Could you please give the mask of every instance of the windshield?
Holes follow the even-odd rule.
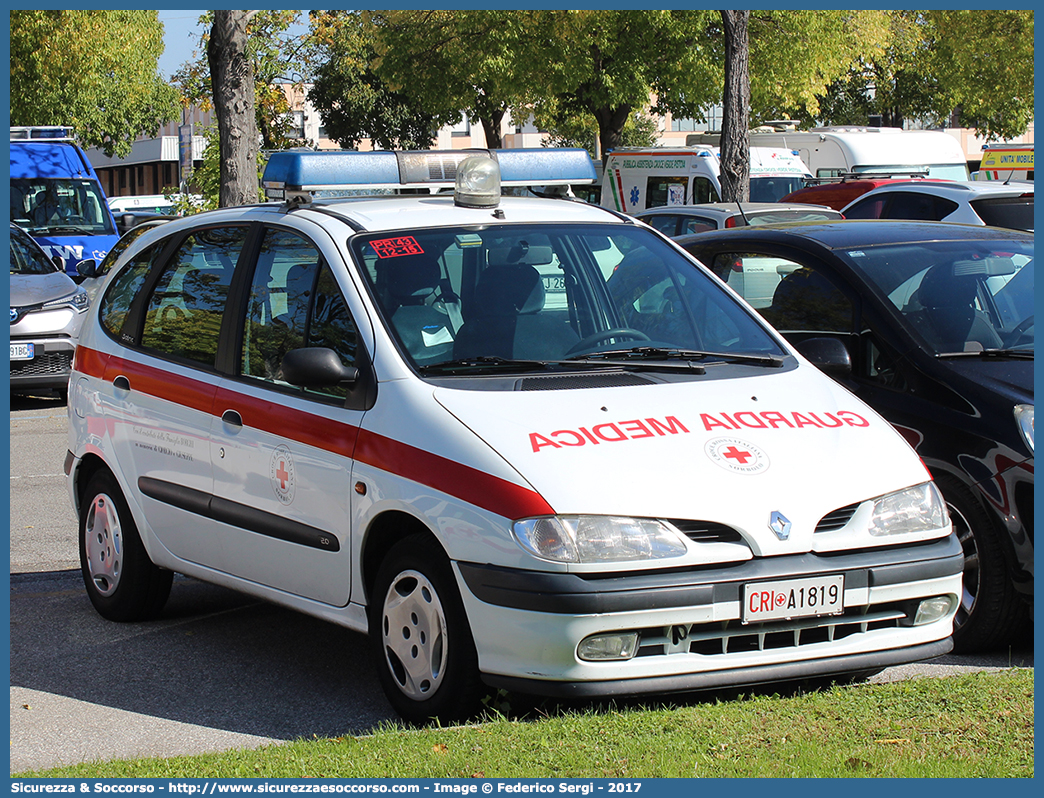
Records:
[[[35,236],[66,235],[117,235],[106,209],[106,203],[99,186],[95,181],[88,179],[23,178],[10,180],[10,215],[12,221]]]
[[[846,254],[853,266],[888,299],[903,316],[911,329],[935,355],[970,354],[994,350],[1010,350],[1032,354],[1034,347],[1033,322],[1034,304],[1032,239],[1021,238],[1009,240],[943,241],[870,247],[848,250]]]
[[[857,173],[899,174],[909,174],[913,171],[927,170],[927,178],[942,179],[960,181],[968,181],[970,176],[966,163],[960,163],[922,164],[866,164],[854,166],[853,171]]]
[[[10,274],[29,275],[42,275],[49,274],[59,271],[58,267],[43,255],[41,250],[23,233],[19,233],[12,229],[10,240]]]
[[[785,196],[806,186],[806,177],[801,175],[783,176],[782,174],[762,177],[750,177],[749,201],[754,202],[777,202]]]
[[[403,351],[416,367],[428,369],[465,359],[485,359],[489,368],[502,367],[504,361],[541,363],[594,356],[608,351],[656,360],[677,359],[678,351],[722,354],[723,359],[746,354],[776,360],[785,353],[748,311],[674,247],[647,229],[626,225],[518,225],[448,228],[355,236],[350,242],[357,262],[361,264],[376,303]]]

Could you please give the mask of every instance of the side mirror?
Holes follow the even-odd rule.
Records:
[[[346,367],[335,351],[325,347],[310,347],[291,350],[282,359],[281,368],[284,379],[292,385],[309,388],[321,388],[353,383],[359,378],[359,369],[352,367]]]
[[[808,338],[795,344],[798,351],[814,365],[829,376],[836,377],[844,377],[850,375],[852,370],[851,357],[845,345],[839,339],[826,337]]]
[[[78,275],[85,278],[93,278],[99,276],[97,268],[99,263],[94,259],[86,259],[78,263],[76,267]]]

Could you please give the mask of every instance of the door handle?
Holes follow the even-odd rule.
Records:
[[[236,410],[229,409],[224,411],[221,417],[223,422],[231,426],[242,427],[243,425],[243,421],[241,416]]]
[[[131,387],[129,380],[126,376],[121,375],[114,378],[113,383],[114,388],[120,390],[129,391]]]

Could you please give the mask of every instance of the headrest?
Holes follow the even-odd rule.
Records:
[[[943,308],[969,308],[974,301],[978,285],[978,278],[986,273],[985,263],[981,268],[968,268],[974,261],[960,261],[953,263],[940,263],[930,268],[922,280],[917,290],[917,298],[922,307],[930,309]]]
[[[489,267],[482,275],[476,290],[475,299],[480,315],[505,315],[538,313],[543,307],[545,295],[542,279],[536,269],[531,266],[522,264]]]
[[[400,303],[412,297],[430,294],[437,288],[441,275],[438,261],[425,255],[411,255],[388,260],[383,266],[388,291],[392,297]]]

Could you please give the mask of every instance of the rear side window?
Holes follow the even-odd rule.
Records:
[[[934,221],[942,220],[959,208],[958,203],[940,197],[914,192],[896,192],[891,195],[887,204],[885,214],[882,218]]]
[[[1033,195],[1026,197],[996,198],[976,200],[971,203],[974,210],[987,226],[991,226],[1030,231],[1034,231],[1034,206]]]
[[[144,312],[145,319],[141,342],[142,346],[172,357],[211,367],[215,364],[223,313],[234,268],[246,238],[247,227],[229,227],[195,231],[186,238],[165,268],[146,302]]]

